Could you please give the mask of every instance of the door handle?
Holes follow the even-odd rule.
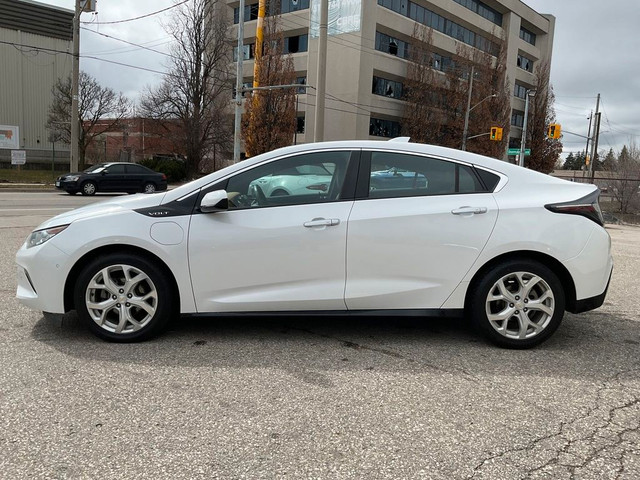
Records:
[[[310,221],[304,222],[303,226],[308,228],[326,226],[334,226],[339,225],[340,221],[339,219],[314,218]]]
[[[451,210],[451,213],[455,215],[464,215],[483,214],[488,211],[487,207],[479,207],[463,206],[456,209]]]

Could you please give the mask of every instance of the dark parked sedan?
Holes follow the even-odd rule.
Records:
[[[90,167],[82,172],[65,174],[57,178],[55,184],[56,188],[67,191],[71,196],[79,192],[85,195],[92,195],[98,192],[121,192],[134,193],[138,192],[151,193],[167,189],[167,179],[165,174],[156,172],[144,166],[130,163],[102,163]]]

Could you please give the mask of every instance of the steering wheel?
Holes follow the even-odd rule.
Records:
[[[260,186],[256,184],[251,184],[249,190],[249,194],[254,197],[255,201],[258,206],[264,206],[268,204],[267,199],[263,191]]]

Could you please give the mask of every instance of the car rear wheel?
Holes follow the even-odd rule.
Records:
[[[560,325],[565,311],[565,294],[558,277],[547,267],[537,262],[529,260],[511,260],[495,266],[482,277],[472,288],[468,305],[470,317],[478,329],[492,342],[502,347],[511,348],[528,348],[538,345],[550,337]]]
[[[81,190],[83,195],[93,195],[97,192],[97,188],[95,183],[91,181],[86,181],[82,186],[82,190]]]
[[[87,325],[92,332],[103,339],[115,342],[131,342],[145,340],[159,334],[167,324],[177,309],[174,298],[173,289],[166,276],[157,265],[143,257],[126,254],[112,254],[99,257],[84,268],[78,278],[75,290],[75,304],[78,315]]]
[[[154,183],[149,182],[144,185],[143,190],[144,193],[153,193],[156,191],[156,187]]]

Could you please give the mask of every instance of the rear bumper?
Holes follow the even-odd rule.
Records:
[[[579,300],[576,301],[574,308],[571,309],[570,312],[576,314],[596,309],[603,305],[609,286],[611,278],[613,272],[613,268],[609,275],[609,279],[605,288],[604,292],[598,295],[592,297]]]

